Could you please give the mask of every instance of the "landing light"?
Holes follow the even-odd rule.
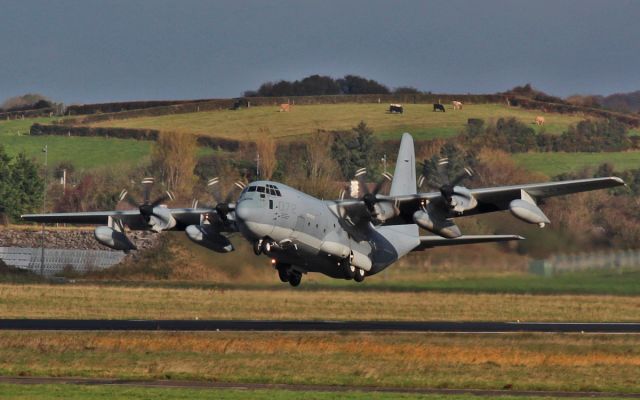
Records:
[[[274,265],[277,263],[276,259],[271,259],[271,264]]]

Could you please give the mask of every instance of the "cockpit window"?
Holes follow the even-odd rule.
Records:
[[[276,195],[281,197],[282,196],[280,191],[276,189]]]
[[[264,193],[265,191],[265,187],[261,186],[260,185],[257,189],[257,192]]]
[[[257,187],[255,186],[251,186],[248,188],[248,192],[255,192]]]
[[[276,195],[275,190],[272,188],[268,188],[269,194],[274,195]]]

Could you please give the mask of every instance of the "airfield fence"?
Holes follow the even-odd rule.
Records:
[[[78,273],[87,273],[93,271],[105,269],[118,263],[125,257],[125,253],[114,251],[96,250],[44,249],[44,268],[42,271],[45,276],[54,276],[63,273],[71,272]],[[41,274],[42,258],[42,248],[0,247],[0,258],[7,265],[15,268],[27,270],[37,274]]]
[[[580,253],[574,254],[561,254],[555,255],[546,259],[532,260],[529,266],[529,272],[537,275],[546,276],[552,276],[560,273],[593,270],[620,270],[629,268],[640,269],[640,250],[619,250],[621,251]]]

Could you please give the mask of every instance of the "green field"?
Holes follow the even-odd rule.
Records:
[[[38,164],[44,163],[43,146],[48,145],[48,162],[51,167],[62,161],[70,161],[78,169],[88,169],[108,165],[117,165],[128,164],[134,166],[145,161],[151,150],[152,142],[135,140],[113,139],[94,137],[35,136],[29,136],[30,126],[34,123],[46,123],[52,121],[48,118],[4,121],[0,121],[0,142],[10,155],[14,156],[21,152],[25,152],[27,156],[36,160]]]
[[[578,152],[574,153],[556,152],[532,153],[518,153],[512,155],[517,164],[529,170],[543,173],[550,177],[563,173],[574,172],[590,167],[596,168],[600,165],[606,163],[612,164],[616,170],[620,171],[640,168],[640,151],[629,151],[625,152],[606,152],[592,153]]]
[[[544,128],[536,126],[533,122],[540,111],[522,109],[498,104],[489,104],[467,105],[462,110],[454,111],[447,105],[447,113],[433,112],[430,105],[420,104],[406,104],[404,114],[387,114],[388,104],[333,104],[294,106],[291,112],[278,112],[278,108],[265,106],[235,111],[226,110],[107,121],[91,124],[92,126],[137,128],[184,131],[213,136],[244,140],[252,140],[261,134],[261,130],[267,130],[276,138],[296,138],[320,130],[344,130],[356,126],[360,121],[364,121],[383,139],[399,139],[402,132],[411,132],[417,140],[452,136],[460,132],[467,123],[467,118],[480,118],[486,121],[503,117],[515,117],[529,124],[538,131],[544,130],[550,133],[561,133],[569,126],[585,118],[581,115],[545,114],[546,124]]]

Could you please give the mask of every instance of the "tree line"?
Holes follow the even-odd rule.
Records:
[[[276,82],[268,82],[264,83],[256,90],[249,90],[244,93],[244,97],[269,97],[302,96],[341,95],[374,94],[389,94],[393,93],[404,94],[420,93],[417,89],[405,86],[397,88],[392,91],[386,86],[374,80],[355,75],[347,75],[341,78],[335,79],[331,77],[315,74],[296,81],[281,80]]]

